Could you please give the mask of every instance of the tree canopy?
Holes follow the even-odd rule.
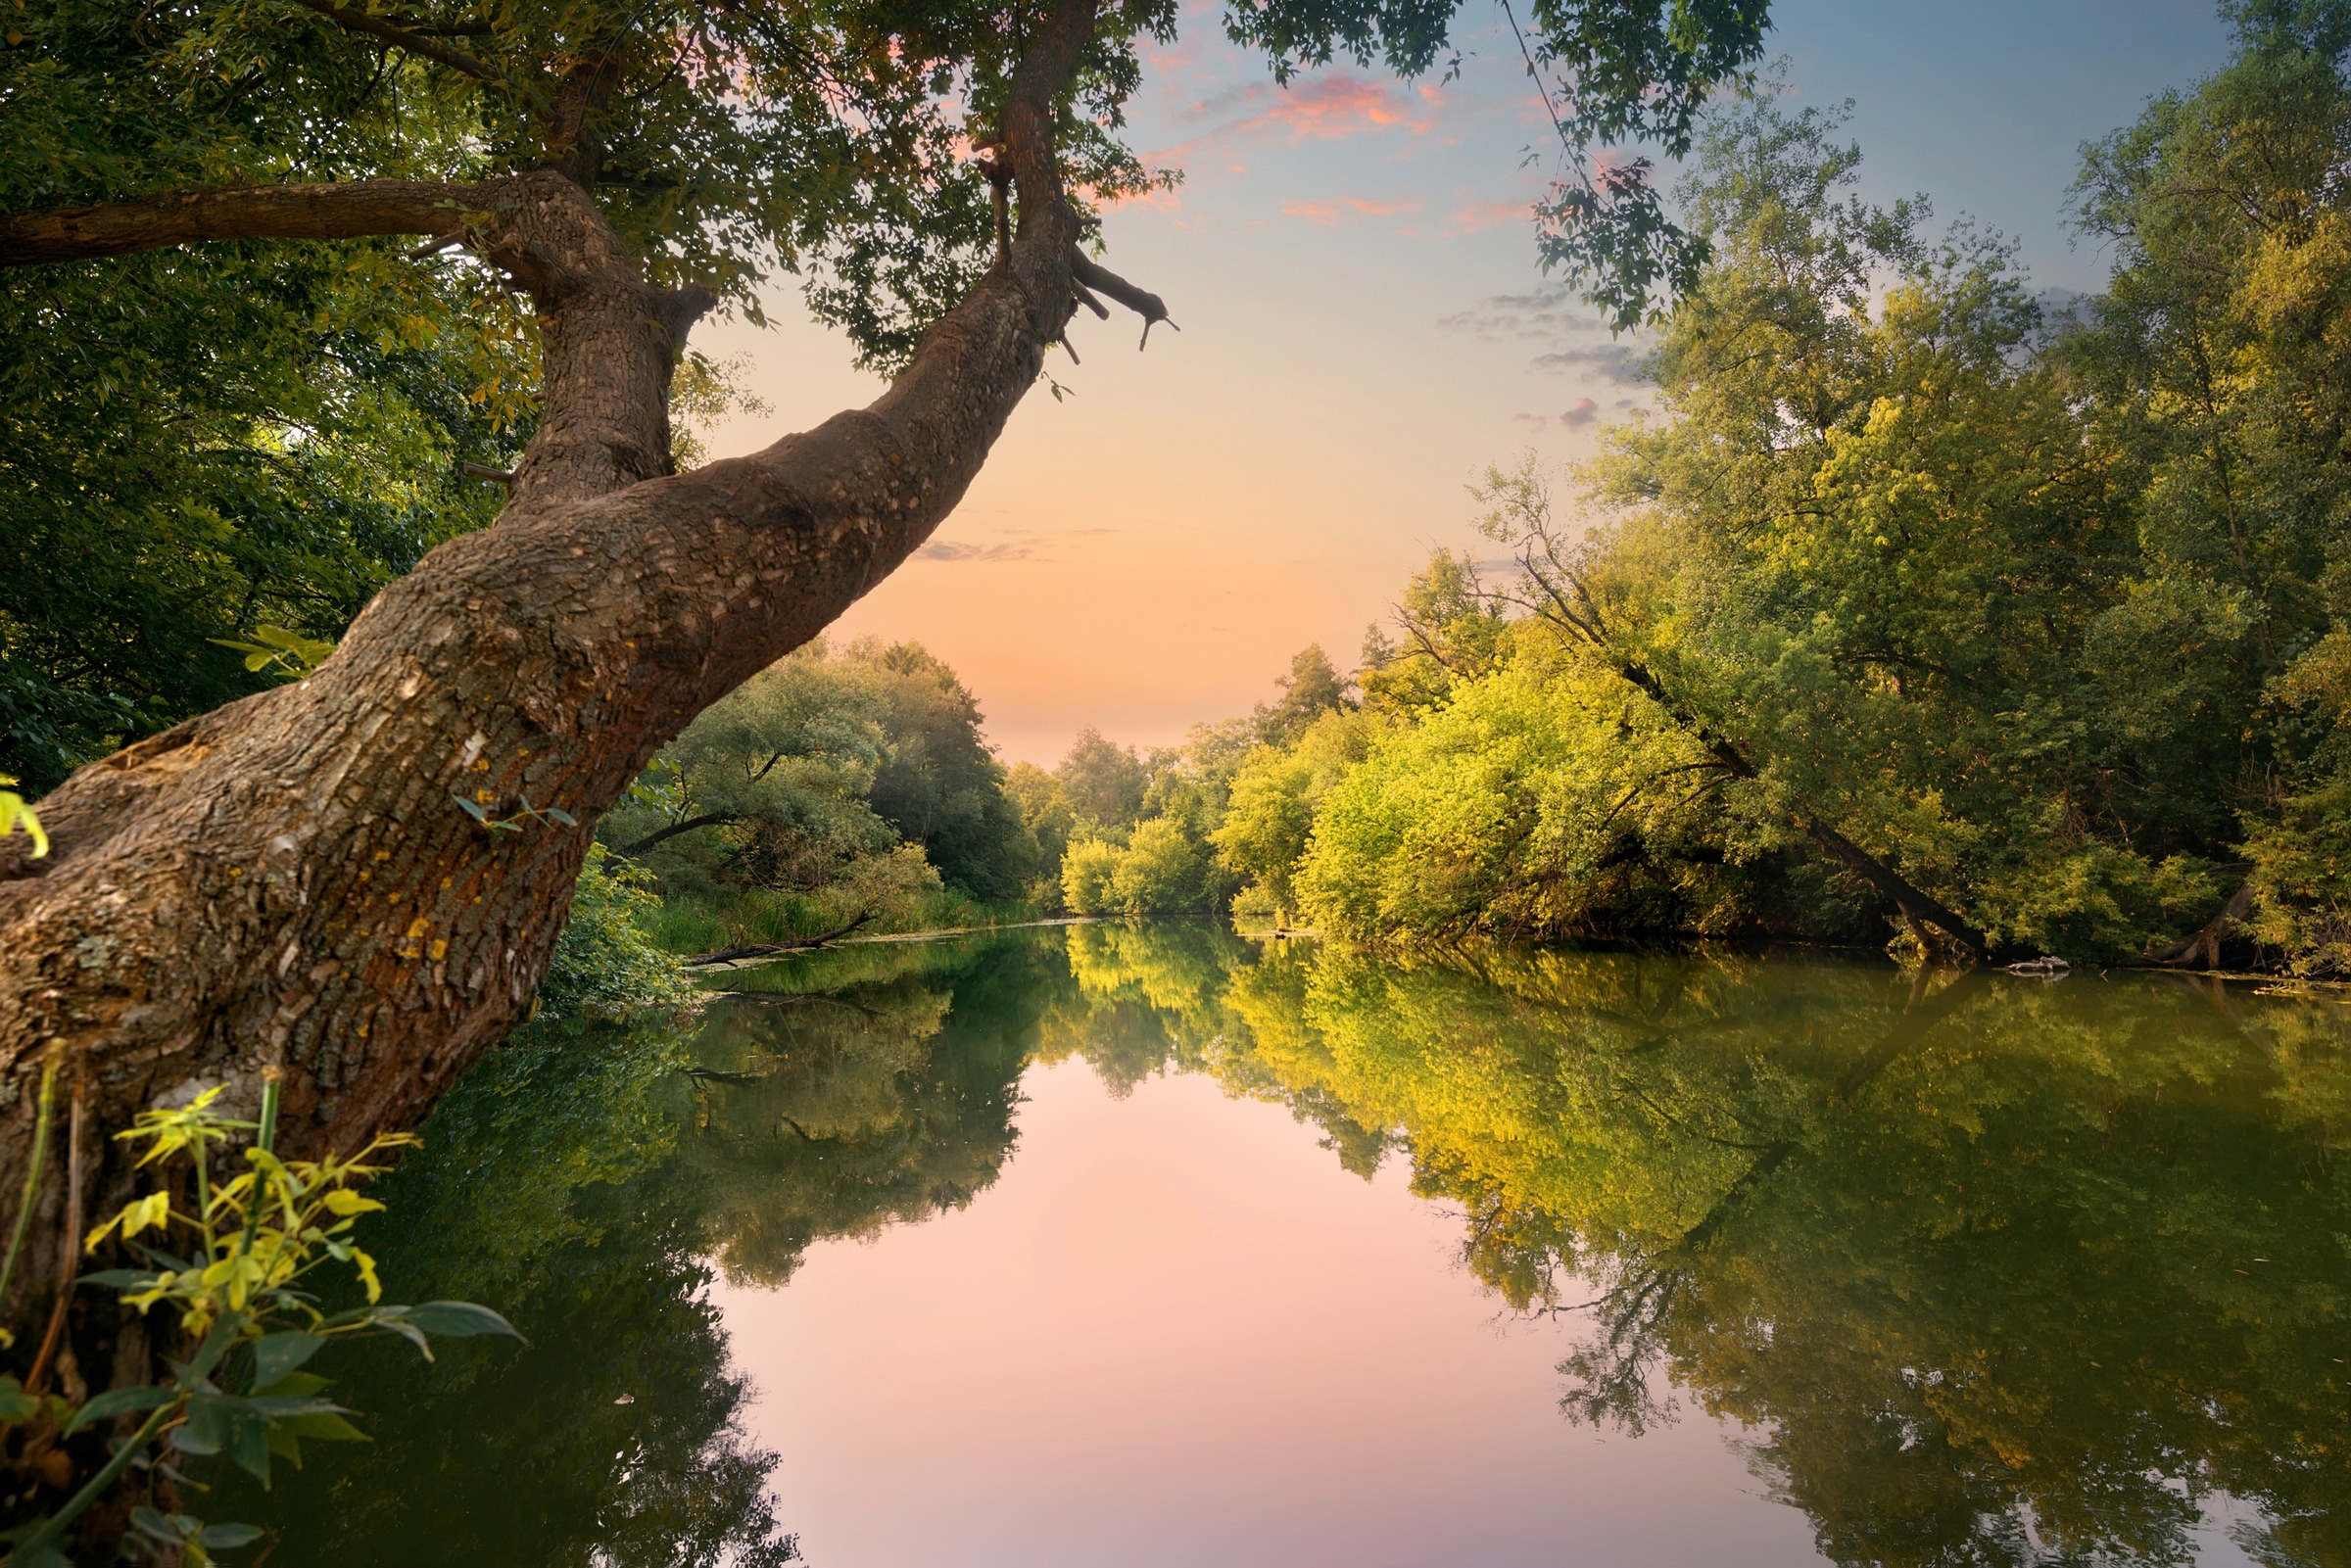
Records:
[[[1441,549],[1366,645],[1367,750],[1333,775],[1293,739],[1236,785],[1226,857],[1263,898],[1339,935],[1404,944],[1480,932],[1549,936],[1666,931],[1882,941],[1925,953],[2215,962],[2223,950],[2326,974],[2345,967],[2345,633],[2339,264],[2332,184],[2347,114],[2344,7],[2245,6],[2231,64],[2087,152],[2076,215],[2119,255],[2110,291],[2057,309],[2036,293],[2005,241],[1968,222],[1935,228],[1925,202],[1863,202],[1840,114],[1755,95],[1700,120],[1677,211],[1708,255],[1657,330],[1644,364],[1661,408],[1603,433],[1601,454],[1558,481],[1529,462],[1487,474],[1478,527],[1514,558],[1499,575]]]

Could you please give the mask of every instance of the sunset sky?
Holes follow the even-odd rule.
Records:
[[[1468,482],[1530,450],[1552,465],[1590,453],[1597,430],[1646,400],[1622,372],[1629,352],[1536,267],[1528,205],[1545,186],[1547,125],[1500,13],[1472,0],[1457,36],[1470,55],[1458,81],[1407,83],[1357,70],[1328,70],[1279,90],[1260,63],[1223,43],[1215,5],[1187,4],[1181,42],[1150,53],[1132,134],[1150,164],[1185,170],[1176,192],[1109,214],[1107,265],[1166,298],[1181,332],[1157,331],[1139,355],[1131,316],[1073,326],[1080,365],[1057,352],[1049,371],[1073,396],[1030,395],[969,496],[923,552],[844,616],[835,635],[921,640],[978,692],[1003,758],[1053,763],[1082,725],[1140,745],[1175,743],[1192,723],[1247,712],[1304,644],[1319,641],[1342,670],[1432,546],[1472,545]],[[2206,0],[1985,0],[1966,6],[1777,0],[1773,47],[1802,103],[1852,101],[1869,196],[1931,195],[1939,219],[1966,214],[2016,237],[2039,286],[2094,290],[2108,258],[2071,242],[2062,212],[2082,144],[2135,119],[2149,96],[2204,75],[2226,57],[2228,32]],[[749,383],[773,411],[712,432],[714,454],[748,451],[875,396],[881,383],[851,371],[845,341],[812,324],[788,282],[770,299],[771,330],[721,323],[696,335],[705,353],[750,356]]]

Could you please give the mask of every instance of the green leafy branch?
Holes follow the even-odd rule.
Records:
[[[143,1413],[146,1419],[58,1511],[0,1537],[14,1545],[5,1568],[65,1568],[66,1532],[136,1463],[179,1479],[162,1460],[145,1457],[152,1444],[195,1458],[222,1454],[268,1486],[273,1456],[301,1464],[300,1441],[363,1441],[345,1408],[322,1396],[327,1381],[302,1368],[332,1340],[370,1334],[397,1334],[432,1359],[430,1337],[521,1336],[495,1310],[461,1302],[384,1306],[373,1259],[350,1238],[357,1216],[384,1206],[353,1189],[386,1168],[371,1158],[417,1141],[405,1133],[378,1137],[350,1158],[285,1162],[273,1150],[280,1086],[273,1071],[265,1077],[259,1121],[232,1120],[213,1109],[221,1089],[209,1090],[186,1108],[144,1112],[120,1139],[148,1141],[141,1169],[184,1157],[192,1169],[193,1208],[177,1210],[168,1185],[127,1205],[89,1237],[88,1251],[116,1236],[149,1266],[98,1271],[76,1282],[116,1288],[128,1307],[172,1309],[197,1350],[164,1382],[111,1389],[78,1407],[26,1393],[12,1379],[0,1379],[0,1422],[55,1421],[60,1440],[103,1421]],[[133,1512],[133,1529],[193,1565],[260,1538],[260,1530],[141,1507]],[[365,1292],[366,1306],[329,1314],[304,1284],[330,1261],[350,1267]],[[249,1132],[254,1140],[241,1156],[249,1167],[215,1185],[216,1165],[229,1141]],[[44,1081],[43,1104],[53,1092],[54,1064]]]
[[[273,669],[286,679],[301,680],[312,674],[339,645],[333,639],[315,639],[286,628],[265,624],[255,627],[251,642],[216,638],[207,641],[245,654],[244,667],[255,674]]]

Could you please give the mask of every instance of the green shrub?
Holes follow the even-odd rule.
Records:
[[[1065,854],[1062,869],[1063,899],[1070,911],[1079,915],[1097,915],[1113,912],[1111,886],[1123,855],[1119,847],[1095,837],[1071,844]]]
[[[692,1006],[699,995],[675,956],[657,942],[649,926],[661,913],[660,899],[649,890],[650,875],[626,862],[612,863],[603,845],[593,845],[574,890],[571,914],[539,990],[539,1017],[552,1019],[621,1015],[641,1008]]]
[[[1111,878],[1110,899],[1117,912],[1131,916],[1192,914],[1204,911],[1208,862],[1198,846],[1173,821],[1155,819],[1138,824]]]

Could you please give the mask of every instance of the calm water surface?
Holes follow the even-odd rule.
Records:
[[[369,1234],[396,1297],[470,1297],[505,1309],[530,1346],[455,1345],[432,1369],[368,1345],[324,1367],[376,1442],[321,1451],[266,1499],[224,1487],[205,1511],[275,1526],[273,1563],[759,1564],[796,1550],[821,1568],[1494,1565],[2225,1563],[2351,1566],[2351,1012],[2338,1002],[2148,976],[1911,978],[1884,966],[1791,955],[1521,954],[1405,966],[1196,927],[1091,926],[940,943],[863,946],[741,974],[696,1030],[542,1031],[493,1057],[438,1114]]]

